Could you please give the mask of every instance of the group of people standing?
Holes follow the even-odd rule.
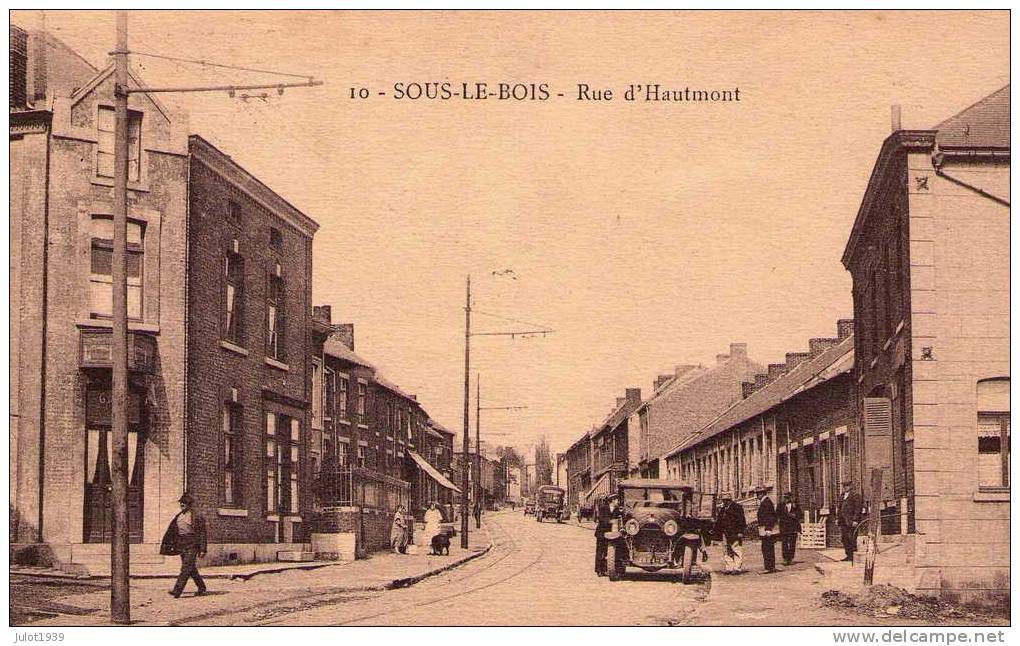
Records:
[[[395,553],[403,554],[407,552],[407,547],[414,542],[414,518],[401,505],[395,513],[391,527],[390,539],[391,547]],[[421,537],[421,545],[429,545],[433,537],[441,532],[441,526],[444,521],[443,513],[438,504],[433,502],[423,514],[424,526]]]

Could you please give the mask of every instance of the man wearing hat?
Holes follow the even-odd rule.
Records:
[[[715,533],[722,536],[724,547],[723,563],[725,574],[741,574],[743,561],[742,548],[743,536],[746,530],[746,520],[743,508],[732,499],[732,494],[726,492],[721,495],[722,503],[716,522]]]
[[[198,589],[195,596],[205,595],[206,585],[197,568],[197,558],[205,556],[207,549],[206,519],[193,509],[194,499],[189,493],[185,492],[179,499],[181,510],[170,523],[162,541],[160,553],[164,555],[180,554],[181,558],[181,570],[175,585],[169,594],[178,599],[189,579],[193,579]]]
[[[754,490],[759,497],[759,504],[757,512],[758,531],[760,536],[764,565],[766,573],[776,572],[775,561],[775,538],[779,534],[777,513],[774,504],[768,495],[770,488],[766,486],[759,486]]]
[[[784,565],[790,566],[793,562],[795,555],[797,538],[801,531],[802,514],[801,509],[793,497],[792,492],[786,492],[777,512],[778,516]]]

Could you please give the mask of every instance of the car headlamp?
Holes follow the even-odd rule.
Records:
[[[676,520],[671,519],[664,522],[663,529],[664,533],[668,536],[674,536],[678,533],[679,529],[678,522],[677,524]]]
[[[638,534],[640,527],[638,521],[634,519],[630,519],[625,523],[624,528],[624,532],[629,535],[634,536]]]

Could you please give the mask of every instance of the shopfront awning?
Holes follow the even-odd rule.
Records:
[[[461,490],[457,487],[444,476],[431,464],[416,452],[412,451],[408,452],[421,469],[427,473],[431,477],[440,485],[459,494]]]

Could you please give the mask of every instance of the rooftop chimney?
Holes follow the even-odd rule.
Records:
[[[748,397],[755,391],[756,387],[755,382],[745,381],[741,383],[742,397],[746,399]]]
[[[791,370],[798,365],[811,357],[811,354],[806,352],[799,352],[797,353],[787,353],[785,356],[788,370]]]
[[[721,364],[725,362],[730,358],[730,354],[717,354],[716,357],[716,362],[717,364]]]
[[[327,323],[331,323],[331,305],[322,305],[320,306],[313,306],[313,317]]]
[[[345,345],[353,352],[354,350],[354,325],[351,323],[346,323],[344,324],[335,324],[330,327],[332,327],[331,338],[335,338]]]
[[[894,133],[902,129],[901,116],[901,105],[891,105],[891,129]]]
[[[616,400],[616,409],[618,409],[622,407],[626,402],[627,401],[625,397],[617,397]]]
[[[842,340],[847,338],[854,333],[854,319],[839,319],[837,322],[837,329],[838,339]]]
[[[730,356],[734,358],[747,358],[747,343],[730,343]]]
[[[679,364],[675,366],[675,376],[679,377],[693,370],[699,366],[692,364]]]
[[[767,384],[768,380],[768,375],[764,373],[760,373],[755,375],[755,390],[758,390],[762,388]]]
[[[786,372],[787,368],[786,364],[768,364],[768,369],[767,378],[769,382],[773,381]]]
[[[814,357],[839,343],[839,339],[831,338],[813,338],[809,340],[809,351],[811,356]]]
[[[633,404],[640,404],[641,400],[641,388],[627,388],[625,392],[627,401]]]
[[[665,383],[669,381],[673,378],[673,375],[667,374],[663,374],[665,375],[660,375],[655,379],[654,384],[654,389],[657,390]]]

